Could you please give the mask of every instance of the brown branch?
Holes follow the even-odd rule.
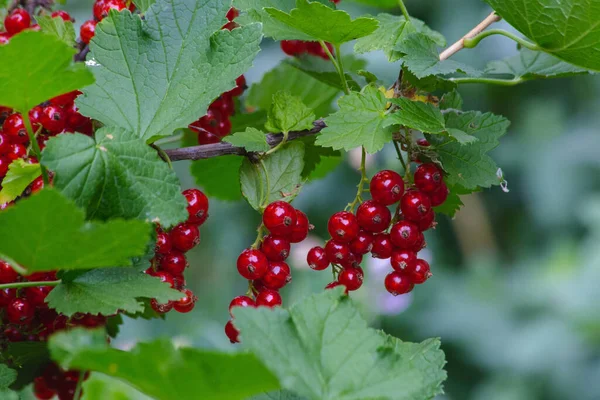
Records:
[[[74,59],[75,62],[85,62],[86,60],[87,55],[89,52],[89,45],[84,44],[83,42],[78,42],[79,52],[75,54]]]
[[[243,148],[234,146],[226,142],[219,143],[166,150],[164,151],[172,161],[205,159],[210,158],[227,155],[252,155]],[[323,120],[318,120],[314,122],[314,128],[308,130],[288,132],[288,141],[307,136],[315,135],[325,128],[326,126]],[[265,135],[267,142],[273,148],[283,140],[283,134],[279,133]]]
[[[439,56],[440,60],[445,60],[464,48],[464,40],[473,38],[487,28],[492,24],[501,20],[502,18],[494,12],[493,12],[474,28],[460,39],[442,52]]]

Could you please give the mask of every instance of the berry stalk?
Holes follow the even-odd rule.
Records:
[[[53,287],[58,285],[63,281],[59,280],[55,280],[53,281],[33,281],[15,282],[3,284],[0,284],[0,290],[9,289],[14,289],[32,287],[47,286],[51,286]]]

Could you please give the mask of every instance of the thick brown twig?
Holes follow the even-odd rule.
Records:
[[[195,160],[204,159],[227,155],[250,155],[243,147],[237,147],[225,142],[219,143],[165,150],[171,161],[190,160]],[[307,136],[315,135],[325,128],[326,126],[323,120],[318,120],[314,122],[314,128],[302,131],[293,131],[288,134],[288,141]],[[283,138],[283,134],[278,133],[274,134],[268,134],[266,137],[268,144],[273,147],[280,143]]]
[[[494,12],[493,12],[474,28],[460,39],[456,42],[443,51],[440,55],[440,60],[445,60],[464,48],[464,43],[465,39],[469,39],[474,37],[483,31],[487,28],[492,24],[501,20],[501,17]]]
[[[74,61],[79,62],[85,62],[86,60],[87,55],[89,52],[89,45],[87,45],[82,42],[78,42],[79,50],[79,52],[75,54],[74,59]]]

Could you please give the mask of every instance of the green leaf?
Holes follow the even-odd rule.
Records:
[[[236,23],[243,25],[254,22],[260,22],[263,27],[263,32],[265,36],[280,40],[285,39],[291,36],[303,36],[306,40],[310,40],[310,37],[298,30],[297,30],[274,18],[264,9],[267,8],[276,8],[283,11],[288,12],[296,7],[296,0],[234,0],[232,5],[243,13],[236,19]]]
[[[96,371],[123,380],[147,395],[159,400],[176,400],[197,398],[200,392],[203,400],[244,399],[254,394],[278,388],[277,380],[253,355],[244,353],[232,354],[188,348],[176,349],[169,339],[158,340],[148,343],[139,343],[129,352],[109,348],[106,343],[104,330],[74,329],[68,332],[60,332],[51,337],[48,344],[53,358],[66,368]],[[159,364],[161,368],[148,368]]]
[[[227,142],[235,146],[242,147],[251,152],[264,152],[268,151],[271,147],[266,140],[266,134],[258,129],[252,128],[247,128],[245,132],[238,132],[224,138],[223,139],[224,142]]]
[[[306,400],[306,398],[298,396],[292,392],[285,390],[278,390],[280,391],[275,391],[254,396],[247,400]]]
[[[218,0],[164,0],[151,6],[142,20],[139,15],[126,12],[112,12],[98,24],[95,35],[91,43],[91,56],[98,65],[92,68],[98,83],[87,88],[77,102],[80,112],[105,124],[133,131],[140,138],[150,141],[172,134],[175,129],[186,127],[205,113],[209,104],[222,93],[235,87],[235,79],[249,68],[258,51],[262,36],[260,26],[255,24],[230,31],[220,29],[226,22],[225,16],[230,6],[230,2]]]
[[[36,20],[43,32],[52,34],[65,43],[69,46],[74,46],[76,42],[76,36],[74,27],[72,22],[63,20],[61,17],[53,17],[46,15],[39,15],[41,16],[36,16]]]
[[[597,17],[600,13],[600,4],[596,1],[564,0],[548,0],[542,1],[520,0],[486,0],[496,11],[503,18],[523,34],[538,44],[544,51],[575,65],[599,71],[600,67],[600,24]]]
[[[374,7],[382,8],[387,9],[394,9],[398,7],[398,1],[396,0],[348,0],[348,2],[356,3],[361,4],[368,5]]]
[[[402,58],[405,66],[418,78],[424,78],[431,75],[446,75],[461,72],[474,76],[479,76],[480,72],[467,65],[451,60],[440,61],[436,43],[429,37],[420,33],[412,33],[402,42],[394,48],[405,55]]]
[[[335,69],[331,61],[308,55],[299,57],[295,57],[291,60],[286,60],[287,63],[316,79],[340,91],[344,91],[345,89],[339,74]],[[354,71],[353,67],[363,68],[367,65],[365,61],[352,56],[347,56],[343,58],[343,63],[347,71]],[[350,73],[346,73],[345,77],[350,89],[354,91],[360,91],[361,88]]]
[[[330,290],[307,298],[288,309],[234,309],[235,324],[241,333],[240,339],[244,347],[251,349],[279,379],[283,387],[309,399],[329,400],[372,399],[396,399],[400,400],[429,399],[441,392],[441,383],[447,376],[443,370],[444,354],[439,348],[439,340],[431,339],[419,344],[405,343],[369,328],[356,307],[348,297],[341,295],[341,290]]]
[[[239,182],[240,169],[245,158],[240,156],[232,155],[224,156],[194,161],[191,166],[191,173],[194,178],[197,185],[201,187],[207,196],[225,200],[233,201],[241,199],[242,195]]]
[[[439,91],[446,92],[455,90],[458,86],[455,82],[438,75],[430,75],[423,78],[417,78],[404,64],[403,69],[403,78],[405,82],[421,92],[428,93]]]
[[[53,189],[46,189],[0,212],[0,258],[19,265],[31,272],[52,270],[85,269],[131,265],[131,258],[145,254],[152,230],[150,225],[141,221],[131,220],[112,220],[106,223],[92,222],[85,222],[83,212],[61,194]]]
[[[150,7],[157,1],[155,0],[132,0],[135,5],[137,10],[139,10],[142,14],[147,12]]]
[[[402,125],[422,132],[439,134],[445,132],[445,124],[444,117],[439,108],[432,104],[419,101],[413,101],[407,98],[390,99],[390,101],[400,107],[399,110],[390,115],[390,117],[386,123],[386,126],[391,124]]]
[[[260,83],[251,85],[246,102],[246,107],[254,108],[258,108],[266,111],[270,109],[272,100],[274,94],[280,91],[287,91],[302,100],[304,104],[315,112],[317,118],[328,115],[332,110],[332,103],[341,91],[337,90],[284,62],[272,70],[266,73]]]
[[[87,206],[87,214],[89,218],[107,219],[116,217],[137,218],[148,221],[160,222],[163,227],[167,228],[187,219],[187,203],[181,192],[179,181],[174,171],[160,158],[156,152],[134,133],[122,129],[105,127],[96,131],[95,139],[80,134],[68,135],[60,135],[48,141],[42,157],[42,164],[56,173],[53,184],[82,207]]]
[[[298,141],[292,141],[263,159],[264,167],[259,163],[253,164],[249,159],[244,159],[240,172],[240,180],[243,195],[254,209],[259,210],[270,202],[281,200],[291,202],[295,197],[303,181],[301,176],[304,166],[304,144]]]
[[[230,119],[232,126],[231,132],[241,132],[249,128],[254,128],[260,130],[264,129],[264,126],[267,120],[267,112],[264,110],[259,110],[254,112],[242,113],[236,112]],[[196,141],[197,144],[197,138]]]
[[[11,384],[11,389],[16,390],[20,390],[31,383],[35,377],[41,375],[42,371],[49,363],[49,356],[47,347],[45,342],[8,342],[0,353],[0,362],[11,365],[17,373],[16,381]],[[0,391],[0,396],[5,394]],[[3,400],[5,400],[5,397],[0,397]],[[8,400],[12,398],[6,398]]]
[[[450,129],[457,129],[479,139],[471,144],[463,145],[454,141],[449,136],[437,135],[427,135],[428,140],[439,155],[439,160],[447,173],[446,180],[447,186],[459,185],[467,189],[475,189],[479,187],[489,187],[500,183],[496,175],[497,167],[495,162],[486,154],[499,145],[499,138],[505,134],[510,124],[506,118],[489,113],[483,114],[479,112],[472,111],[458,114],[454,113],[446,113],[446,126]]]
[[[463,106],[463,100],[461,96],[457,90],[452,90],[454,91],[444,94],[439,104],[439,108],[442,110],[446,110],[450,109],[455,110],[462,110]]]
[[[325,119],[327,126],[318,137],[316,143],[321,146],[330,147],[337,150],[342,149],[347,151],[357,147],[364,146],[368,153],[374,153],[382,149],[385,144],[392,140],[392,130],[388,127],[384,127],[386,106],[388,101],[383,93],[373,86],[366,86],[361,93],[355,92],[341,98],[338,102],[340,110]]]
[[[464,188],[463,189],[460,185],[448,186],[449,191],[449,195],[445,202],[441,205],[433,208],[436,213],[441,213],[445,214],[452,219],[464,204],[459,196],[460,195],[473,193],[474,190],[468,190]]]
[[[272,104],[268,114],[268,119],[265,128],[271,132],[282,132],[287,133],[291,131],[299,131],[313,128],[313,123],[316,119],[313,111],[304,104],[302,100],[286,91],[281,91],[273,95]]]
[[[2,181],[2,188],[0,191],[0,204],[7,203],[19,197],[24,191],[35,179],[41,175],[41,168],[39,164],[31,164],[26,162],[22,159],[17,159],[10,164],[8,172]]]
[[[0,364],[0,390],[8,388],[16,379],[17,375],[17,372],[6,365],[4,364]]]
[[[111,268],[109,269],[96,269],[77,276],[74,280],[63,281],[48,294],[46,301],[50,307],[56,309],[57,312],[70,316],[78,312],[83,313],[111,315],[120,310],[131,313],[144,312],[144,305],[137,298],[155,298],[162,304],[172,300],[177,300],[182,297],[181,292],[170,288],[168,284],[161,281],[134,268]]]
[[[446,41],[443,35],[429,28],[423,21],[412,17],[409,23],[404,16],[397,16],[383,13],[377,15],[376,19],[379,21],[379,28],[370,35],[359,39],[355,45],[354,50],[358,53],[364,53],[379,50],[383,50],[390,62],[395,62],[403,56],[394,48],[399,44],[411,33],[419,32],[430,38],[436,44],[442,47],[446,45]]]
[[[323,178],[330,172],[334,170],[342,161],[342,156],[340,151],[336,151],[328,147],[322,147],[315,144],[316,140],[316,136],[309,136],[297,139],[303,142],[305,146],[304,164],[304,168],[302,172],[302,178],[310,180],[314,180]]]
[[[94,82],[93,75],[89,72],[84,63],[73,63],[73,57],[77,50],[72,48],[53,35],[28,30],[12,37],[9,43],[0,47],[0,104],[17,110],[22,113],[26,113],[35,106],[54,97],[83,87]]]
[[[83,395],[82,400],[152,400],[150,397],[146,396],[129,385],[119,380],[100,373],[94,373],[83,383],[82,388]]]
[[[573,65],[563,61],[549,54],[542,52],[538,52],[523,48],[518,55],[503,60],[490,62],[485,69],[485,73],[492,74],[512,75],[515,79],[530,80],[534,79],[557,78],[586,74],[590,73],[590,71]]]

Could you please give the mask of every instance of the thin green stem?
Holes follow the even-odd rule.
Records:
[[[282,146],[286,144],[288,140],[289,132],[283,132],[283,137],[280,143],[279,143],[274,147],[265,153],[265,155],[269,155],[279,150]]]
[[[364,186],[368,180],[366,172],[366,151],[363,146],[361,149],[362,152],[361,157],[361,163],[360,167],[361,177],[359,184],[357,186],[357,193],[353,202],[347,205],[346,210],[353,212],[356,206],[362,203],[362,193],[365,191]]]
[[[511,39],[516,42],[520,45],[524,47],[534,51],[538,51],[542,50],[539,46],[509,32],[501,29],[489,29],[491,30],[484,31],[471,38],[465,38],[463,43],[465,48],[473,48],[477,46],[480,41],[487,37],[494,35],[501,35]]]
[[[404,173],[406,173],[407,169],[407,166],[402,155],[401,150],[396,140],[394,140],[393,143],[399,159],[402,165]]]
[[[40,164],[43,180],[45,186],[49,186],[49,178],[48,173],[45,167],[41,163],[41,150],[35,136],[29,117],[28,112],[24,112],[26,113],[22,113],[24,123],[31,143],[31,147],[34,153]]]
[[[73,399],[76,400],[80,400],[82,392],[82,384],[84,380],[85,376],[85,371],[81,370],[83,371],[80,371],[80,375],[77,384]]]
[[[468,84],[473,83],[490,84],[504,86],[514,86],[527,81],[524,79],[516,77],[509,80],[505,79],[489,78],[482,78],[484,77],[478,78],[471,77],[467,78],[451,78],[450,80],[458,84]]]
[[[270,185],[270,181],[269,174],[263,159],[261,159],[260,162],[263,171],[265,175],[266,187],[266,197],[263,203],[261,204],[261,208],[267,207],[265,206],[269,204]]]
[[[398,0],[398,4],[402,12],[402,13],[408,22],[410,19],[410,17],[407,9],[403,1],[404,0]]]
[[[157,152],[161,159],[167,163],[170,169],[173,169],[172,163],[169,157],[165,151],[160,147],[155,144],[151,144],[150,146],[154,148]]]
[[[405,167],[405,181],[408,182],[412,182],[411,173],[410,167],[412,158],[412,138],[411,133],[409,128],[404,128],[405,134],[406,151],[407,155],[408,161]]]
[[[265,233],[265,229],[264,224],[261,223],[257,229],[257,236],[254,242],[251,247],[253,249],[257,249],[262,241],[263,237]]]
[[[336,55],[334,56],[329,49],[324,41],[319,41],[320,44],[330,60],[333,64],[340,77],[341,82],[344,89],[345,94],[349,94],[350,90],[346,79],[340,54],[340,46],[338,45],[335,47]]]
[[[56,286],[60,284],[62,280],[57,280],[53,281],[36,281],[16,282],[4,284],[0,284],[0,290],[13,288],[17,289],[18,288],[35,287],[42,286]]]

